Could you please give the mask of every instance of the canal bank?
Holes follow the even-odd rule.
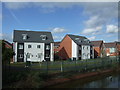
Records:
[[[74,74],[68,77],[62,78],[55,78],[47,80],[43,85],[44,85],[44,88],[49,88],[62,84],[75,81],[76,80],[81,80],[82,81],[86,79],[87,80],[88,80],[95,77],[110,76],[115,73],[120,73],[120,67],[116,68],[102,70],[99,70],[91,72],[80,73],[76,73],[76,75]]]

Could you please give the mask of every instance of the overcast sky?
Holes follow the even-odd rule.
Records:
[[[107,42],[111,42],[119,40],[118,39],[118,3],[116,2],[85,2],[69,3],[71,2],[63,3],[62,2],[56,3],[51,3],[45,2],[47,3],[37,2],[30,2],[32,3],[26,2],[3,2],[2,5],[2,15],[0,15],[0,20],[2,17],[2,33],[0,33],[0,38],[2,37],[7,40],[11,42],[12,42],[13,32],[14,29],[19,30],[23,30],[42,31],[51,31],[55,41],[59,41],[67,34],[73,34],[87,37],[88,38],[91,40],[103,40]]]

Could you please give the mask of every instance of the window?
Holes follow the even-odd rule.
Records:
[[[46,40],[47,39],[46,35],[41,35],[40,38],[41,36],[42,40]]]
[[[81,42],[81,40],[78,41]]]
[[[19,49],[23,49],[23,45],[19,45]]]
[[[46,58],[49,58],[49,54],[46,54]]]
[[[115,52],[115,48],[110,48],[110,53],[114,53]]]
[[[27,38],[27,34],[22,34],[23,38],[23,40],[26,40]]]
[[[83,48],[84,50],[84,45]]]
[[[89,54],[88,52],[87,56],[91,55]]]
[[[28,48],[31,48],[31,45],[28,45]]]
[[[23,58],[23,54],[19,54],[19,57],[20,59]]]
[[[79,40],[79,38],[75,38],[75,40]]]
[[[46,45],[46,50],[49,50],[50,48],[50,46],[48,45]]]
[[[30,52],[27,56],[27,58],[30,58]]]
[[[38,58],[41,58],[42,53],[38,53]]]
[[[83,57],[85,54],[86,53],[83,53]]]
[[[87,49],[88,51],[88,46]]]
[[[40,48],[40,45],[37,45],[37,48]]]

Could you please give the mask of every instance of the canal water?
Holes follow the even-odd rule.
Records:
[[[120,72],[118,73],[110,73],[105,75],[97,76],[92,77],[78,80],[72,81],[65,83],[53,86],[49,87],[52,88],[120,88]]]

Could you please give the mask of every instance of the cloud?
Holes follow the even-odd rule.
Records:
[[[8,41],[11,42],[13,41],[13,34],[10,35],[10,34],[3,33],[5,34],[1,33],[0,34],[0,39],[3,39]]]
[[[53,39],[56,40],[60,40],[64,37],[60,36],[53,36]]]
[[[84,23],[87,28],[94,28],[100,26],[102,26],[104,23],[104,19],[103,19],[98,15],[94,16],[92,16],[86,21]]]
[[[74,3],[68,2],[70,3],[62,2],[4,2],[5,7],[11,9],[17,10],[18,9],[22,9],[28,7],[41,7],[42,9],[46,9],[51,10],[49,9],[55,10],[57,8],[69,8],[73,7],[73,6],[78,4],[79,3]]]
[[[30,3],[28,2],[5,2],[4,4],[6,8],[12,9],[15,10],[22,9],[27,7],[31,7]]]
[[[68,30],[63,29],[65,28],[61,28],[55,27],[57,28],[52,29],[52,33],[63,33],[67,31]]]
[[[96,38],[96,36],[92,36],[92,37],[87,38],[90,40],[95,40]]]
[[[92,34],[90,35],[95,35],[95,34],[100,32],[102,30],[102,26],[97,26],[99,27],[91,28],[87,28],[82,31],[82,34],[88,35]]]
[[[96,2],[92,2],[88,3],[83,3],[82,5],[84,10],[83,11],[83,15],[85,15],[89,18],[87,20],[83,22],[85,27],[82,32],[84,34],[89,34],[94,35],[102,32],[102,27],[103,27],[108,24],[112,22],[111,21],[119,22],[118,21],[118,3],[116,2],[110,3],[112,2],[98,2],[100,3]],[[112,10],[112,14],[111,12]]]
[[[117,33],[118,31],[118,27],[114,25],[107,25],[106,28],[107,29],[106,32],[109,33]]]

